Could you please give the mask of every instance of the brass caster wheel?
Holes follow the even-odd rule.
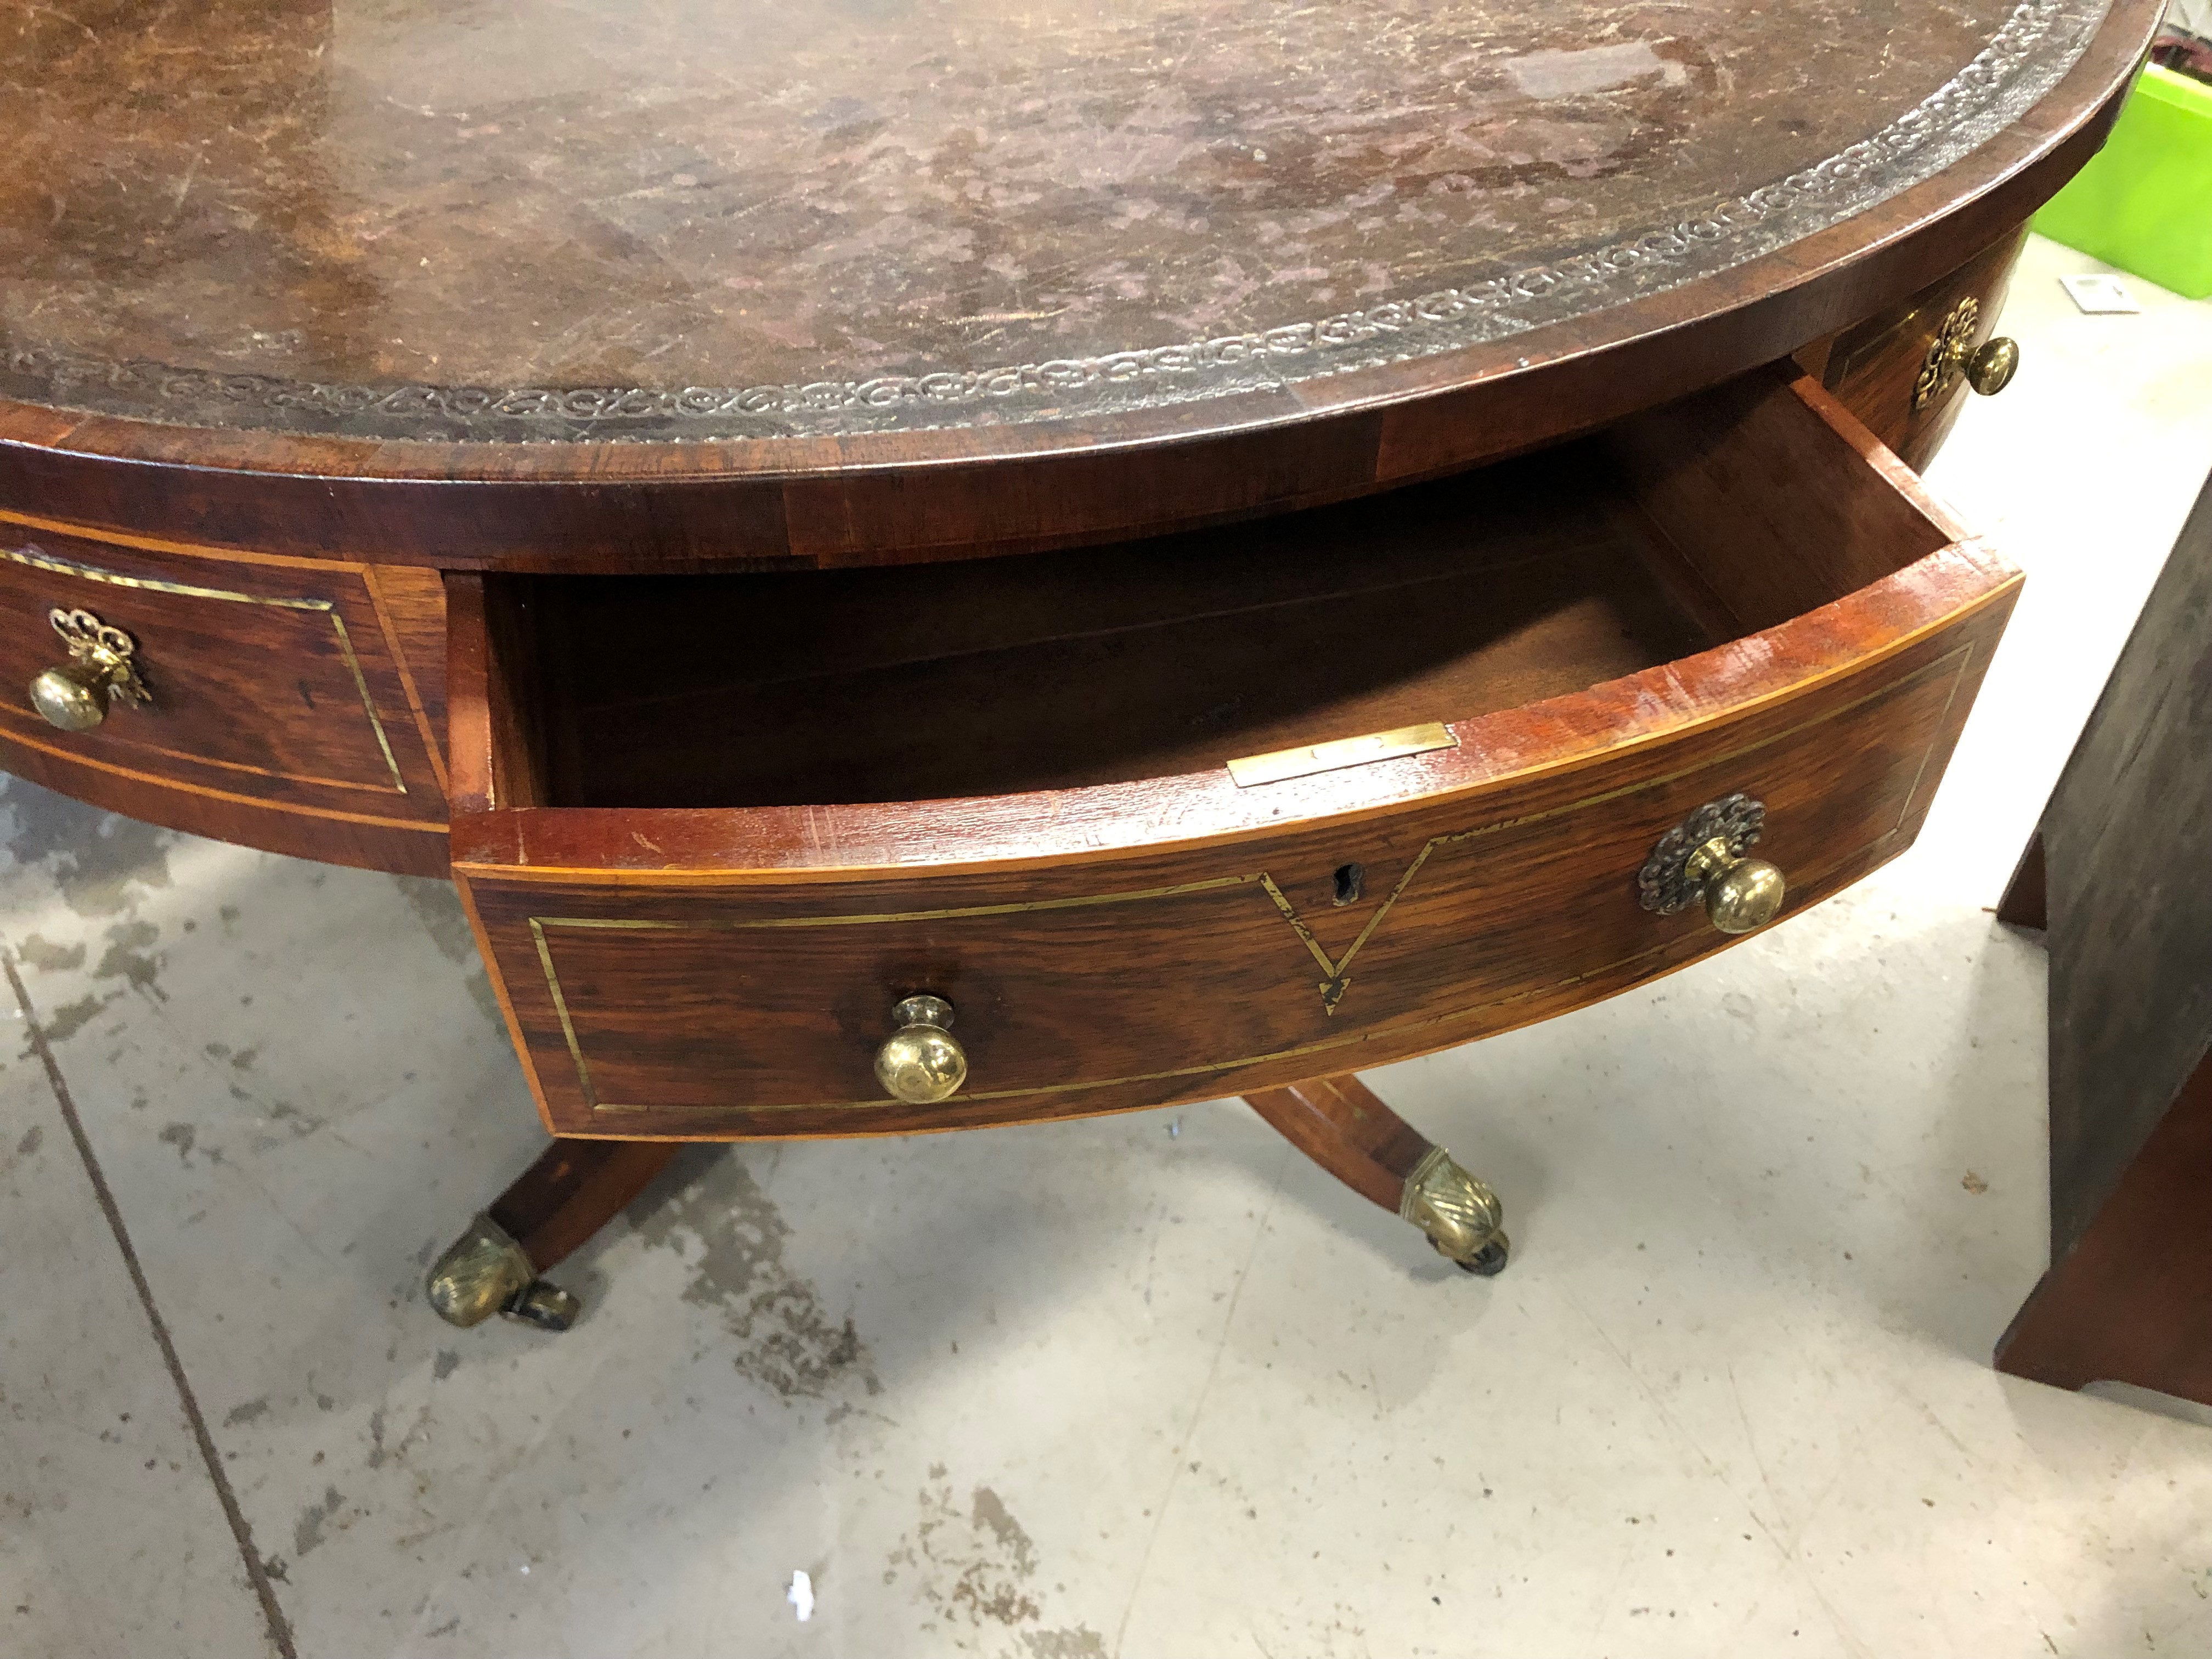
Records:
[[[1454,1265],[1464,1273],[1484,1277],[1495,1276],[1505,1267],[1510,1258],[1510,1240],[1503,1231],[1494,1235],[1471,1259],[1455,1261]]]
[[[513,1319],[552,1333],[569,1330],[582,1312],[582,1304],[575,1295],[544,1279],[534,1281],[500,1311]]]
[[[581,1302],[573,1294],[536,1277],[535,1268],[518,1243],[487,1215],[478,1215],[465,1233],[438,1259],[425,1280],[428,1300],[439,1316],[455,1326],[471,1328],[497,1312],[547,1331],[567,1331],[580,1314]]]
[[[1510,1246],[1502,1226],[1503,1209],[1494,1192],[1454,1162],[1443,1148],[1431,1146],[1405,1180],[1400,1214],[1420,1230],[1437,1252],[1464,1270],[1488,1277],[1504,1267]]]

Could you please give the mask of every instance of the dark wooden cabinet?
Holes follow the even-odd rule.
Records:
[[[2059,781],[1999,914],[2008,921],[2048,930],[2051,959],[2051,1267],[1998,1345],[2000,1369],[2069,1389],[2099,1379],[2124,1382],[2212,1405],[2212,481],[2208,481]]]

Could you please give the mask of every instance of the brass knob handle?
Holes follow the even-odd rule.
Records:
[[[1763,832],[1764,805],[1741,792],[1697,808],[1684,823],[1665,832],[1638,877],[1639,903],[1647,910],[1670,915],[1701,901],[1714,927],[1733,935],[1754,931],[1774,919],[1787,896],[1783,872],[1771,862],[1746,856]]]
[[[1975,393],[1993,396],[2008,386],[2018,369],[2021,352],[2016,341],[1995,337],[1976,348],[1972,343],[1980,319],[1979,301],[1971,296],[1960,300],[1946,319],[1928,350],[1915,384],[1911,406],[1916,412],[1943,396],[1962,374]]]
[[[942,999],[925,994],[904,998],[892,1011],[892,1020],[899,1029],[879,1048],[875,1059],[875,1073],[889,1096],[911,1104],[931,1104],[951,1097],[965,1082],[969,1066],[963,1048],[948,1031],[954,1020],[954,1008]]]
[[[142,705],[151,702],[150,693],[136,670],[134,641],[125,632],[105,623],[91,611],[56,608],[48,614],[51,624],[70,649],[68,660],[39,674],[30,684],[29,696],[34,708],[49,724],[64,731],[91,731],[105,721],[112,699]]]
[[[1979,395],[1996,395],[2009,385],[2018,369],[2021,350],[2016,342],[2008,337],[1992,337],[1973,352],[1967,361],[1965,372],[1970,387]]]
[[[1699,884],[1710,921],[1719,931],[1731,934],[1750,933],[1765,925],[1779,911],[1785,895],[1785,881],[1779,868],[1768,861],[1735,855],[1726,838],[1717,836],[1695,849],[1687,863],[1686,874]]]

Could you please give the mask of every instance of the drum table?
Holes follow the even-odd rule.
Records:
[[[0,76],[0,758],[15,774],[116,811],[258,848],[455,880],[554,1145],[432,1270],[431,1301],[458,1324],[501,1310],[558,1328],[577,1303],[544,1279],[685,1142],[978,1128],[1239,1094],[1303,1150],[1476,1273],[1506,1261],[1499,1200],[1356,1081],[1355,1072],[1568,1011],[1683,966],[1897,854],[1919,827],[2018,587],[2019,574],[1917,483],[1967,390],[1999,391],[2019,355],[1990,331],[2025,222],[2100,143],[2156,21],[2155,0],[1771,0],[1623,9],[1593,3],[900,0],[569,0],[557,6],[307,0],[170,7],[14,7]]]

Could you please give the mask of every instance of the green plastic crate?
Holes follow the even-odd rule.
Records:
[[[2147,65],[2103,149],[2033,218],[2033,228],[2045,235],[2191,299],[2212,295],[2212,87],[2154,64]]]

